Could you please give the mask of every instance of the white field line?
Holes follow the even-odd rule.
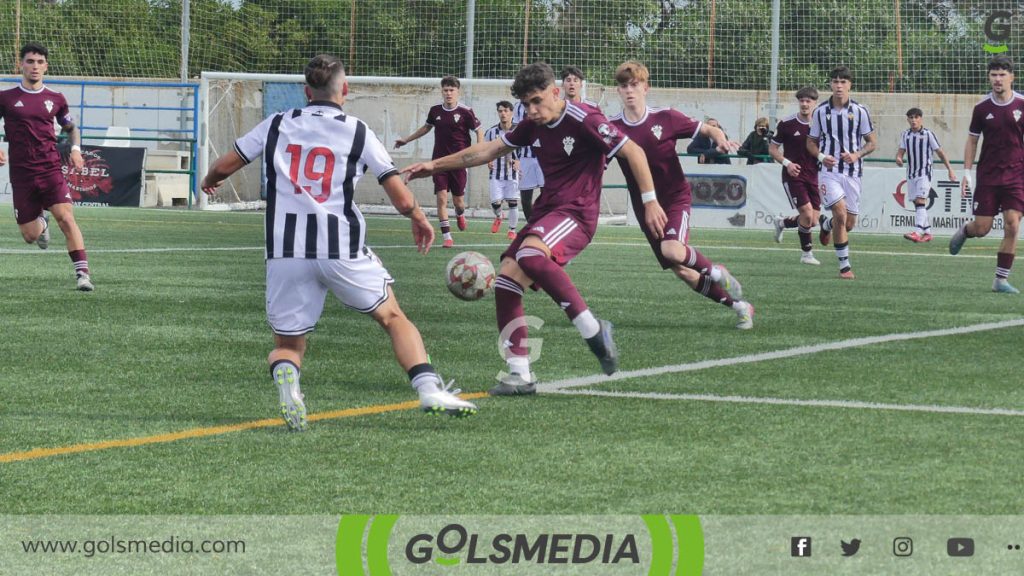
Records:
[[[594,390],[575,390],[582,387],[631,379],[694,371],[744,364],[783,359],[829,351],[842,350],[897,341],[905,341],[948,336],[958,336],[979,332],[1024,326],[1024,318],[928,331],[890,334],[852,339],[735,357],[621,372],[609,376],[597,375],[538,384],[538,391],[542,393],[573,394],[612,397],[708,401],[760,404],[876,409],[942,413],[1024,416],[1024,411],[994,408],[993,409],[950,406],[908,405],[838,400],[810,400],[709,395],[705,394],[680,394],[629,392],[614,392]]]
[[[156,248],[94,249],[88,249],[88,253],[154,253],[199,252],[263,251],[264,246],[241,246],[239,247],[178,247]],[[707,245],[706,250],[741,250],[749,252],[780,252],[799,253],[799,249],[792,248]],[[871,251],[855,251],[859,255],[873,255],[893,257],[953,257],[943,253],[918,253]],[[22,249],[0,249],[0,254],[13,255],[40,255],[55,254],[64,255],[62,250],[41,250],[33,247]],[[593,242],[592,245],[601,246],[632,247],[646,248],[649,244],[637,242]],[[456,249],[473,249],[504,248],[503,244],[487,243],[478,244],[457,244]],[[396,245],[369,245],[373,250],[403,249],[415,249],[411,243]],[[955,257],[961,259],[993,259],[993,255],[971,254],[960,254]],[[432,248],[440,251],[439,244]]]

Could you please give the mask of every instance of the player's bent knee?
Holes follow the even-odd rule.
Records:
[[[661,243],[661,250],[663,257],[675,264],[681,264],[686,260],[688,253],[688,249],[685,245],[678,241],[673,240],[669,241],[668,240]]]

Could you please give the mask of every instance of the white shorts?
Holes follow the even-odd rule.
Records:
[[[830,208],[844,198],[847,212],[854,215],[859,214],[859,204],[861,189],[860,177],[824,171],[820,171],[818,175],[820,192],[822,197],[822,206]]]
[[[544,177],[538,162],[536,158],[530,158],[524,157],[519,160],[520,164],[520,171],[519,190],[530,190],[536,188],[540,188],[544,186]]]
[[[520,198],[519,185],[516,180],[495,180],[489,180],[490,201],[493,205],[504,200],[517,200]]]
[[[925,176],[914,178],[907,180],[907,195],[910,200],[913,200],[919,198],[927,199],[929,196],[931,188],[931,182],[929,177]]]
[[[267,319],[275,334],[286,336],[299,336],[313,330],[323,311],[326,295],[329,289],[345,306],[364,313],[371,313],[388,299],[388,285],[393,284],[393,279],[373,252],[367,249],[368,253],[354,260],[342,260],[287,258],[267,260],[266,283],[266,303]]]

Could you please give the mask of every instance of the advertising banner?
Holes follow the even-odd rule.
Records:
[[[82,145],[82,154],[86,164],[81,170],[75,169],[69,162],[69,147],[61,147],[62,161],[62,171],[68,183],[75,204],[89,206],[125,206],[140,207],[141,203],[146,149],[139,147],[110,147]]]

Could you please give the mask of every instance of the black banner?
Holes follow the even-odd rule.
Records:
[[[746,193],[747,181],[745,177],[739,175],[715,174],[687,174],[686,179],[690,183],[692,191],[692,207],[738,208],[746,204]]]
[[[141,203],[141,193],[143,181],[143,170],[147,149],[140,147],[107,147],[86,145],[82,147],[82,153],[85,163],[82,169],[75,169],[70,162],[70,147],[63,144],[60,148],[62,159],[62,170],[71,192],[75,204],[93,206],[124,206],[139,207]]]

